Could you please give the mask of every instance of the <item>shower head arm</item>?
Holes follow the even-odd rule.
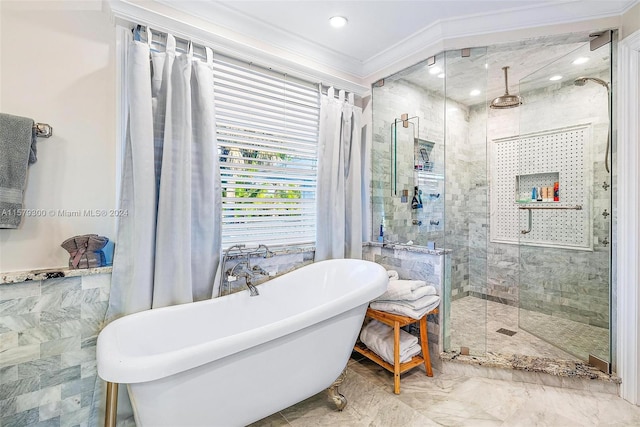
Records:
[[[508,86],[508,73],[507,71],[509,67],[507,66],[501,68],[504,70],[505,88],[505,95],[509,95]]]

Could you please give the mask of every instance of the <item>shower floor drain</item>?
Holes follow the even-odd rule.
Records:
[[[512,336],[516,334],[518,332],[510,330],[503,328],[501,328],[496,331],[496,332],[510,336]]]

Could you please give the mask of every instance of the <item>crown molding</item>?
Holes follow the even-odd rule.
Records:
[[[137,23],[145,24],[209,46],[218,51],[237,58],[270,66],[304,79],[342,88],[360,95],[369,91],[371,83],[447,49],[481,46],[547,35],[620,27],[623,14],[639,2],[632,2],[623,7],[614,8],[609,2],[568,0],[532,6],[512,8],[497,12],[470,15],[435,22],[363,61],[354,58],[240,12],[229,6],[217,2],[189,1],[178,3],[171,0],[107,0],[116,19],[128,24]],[[174,8],[179,4],[180,10]]]
[[[138,24],[147,25],[156,30],[171,33],[177,37],[193,41],[194,43],[210,47],[215,51],[244,61],[251,62],[274,68],[281,72],[306,80],[340,88],[358,95],[366,94],[370,88],[362,85],[362,80],[360,76],[330,65],[330,60],[321,61],[275,45],[266,40],[257,39],[222,26],[193,14],[187,10],[178,10],[156,1],[142,0],[106,0],[106,4],[116,24],[128,27]]]
[[[289,53],[307,57],[319,63],[324,63],[337,70],[354,75],[361,75],[362,61],[333,49],[328,48],[313,41],[241,12],[226,4],[215,2],[205,2],[199,1],[181,3],[181,9],[194,16],[217,17],[211,21],[222,27],[253,39],[265,41],[271,45]],[[159,3],[172,7],[176,5],[175,0],[155,0]]]
[[[478,14],[437,21],[364,61],[360,75],[366,82],[371,82],[418,62],[419,58],[424,59],[445,49],[480,46],[545,35],[567,33],[618,27],[623,13],[630,9],[632,5],[619,9],[612,10],[606,2],[588,2],[577,9],[575,0],[532,6],[515,8],[489,14]],[[463,39],[467,44],[460,44]]]

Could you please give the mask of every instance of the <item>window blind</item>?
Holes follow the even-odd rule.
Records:
[[[307,244],[315,242],[316,219],[316,176],[319,118],[319,96],[317,88],[269,71],[233,61],[229,58],[218,56],[214,58],[214,89],[216,110],[215,114],[222,186],[222,238],[223,248],[237,243],[278,245],[283,244]]]

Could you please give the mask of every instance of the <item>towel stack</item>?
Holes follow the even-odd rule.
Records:
[[[439,305],[440,299],[436,294],[435,286],[429,285],[424,281],[418,280],[400,280],[396,271],[391,270],[388,272],[389,278],[389,284],[386,292],[371,302],[369,306],[373,309],[392,313],[410,317],[416,319],[420,319]]]
[[[394,364],[394,345],[393,328],[390,327],[376,320],[371,320],[368,324],[364,326],[360,335],[360,340],[371,350],[377,354],[384,360],[390,364]],[[418,342],[418,338],[400,329],[400,363],[404,363],[410,360],[414,356],[420,353],[421,348]]]

